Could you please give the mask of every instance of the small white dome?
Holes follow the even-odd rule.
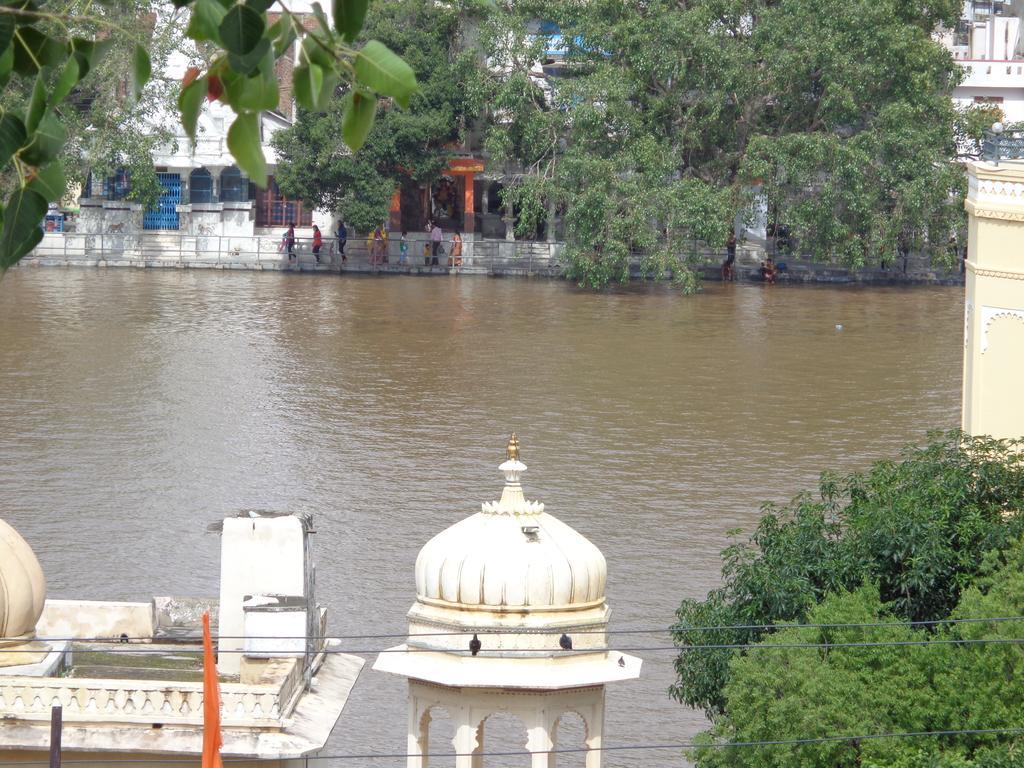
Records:
[[[527,467],[519,461],[517,452],[499,467],[506,474],[506,484],[500,501],[483,504],[482,511],[455,524],[432,538],[421,550],[416,561],[417,600],[428,605],[499,612],[572,611],[591,609],[604,604],[607,569],[605,558],[597,547],[574,529],[545,512],[543,504],[525,501],[518,478]]]
[[[547,513],[528,515],[504,515],[481,512],[455,524],[431,539],[420,552],[416,564],[417,598],[422,602],[433,601],[477,609],[511,611],[555,609],[568,610],[599,605],[605,600],[606,562],[600,550],[578,532]]]
[[[42,613],[45,600],[45,579],[40,565],[31,547],[10,525],[0,519],[0,646],[13,642],[13,638],[29,639],[33,634],[35,627]]]

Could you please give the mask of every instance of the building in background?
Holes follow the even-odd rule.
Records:
[[[956,61],[964,71],[964,80],[954,91],[953,98],[960,106],[989,105],[1001,109],[1005,122],[1012,123],[1024,122],[1024,48],[1021,37],[1021,22],[1024,15],[1024,0],[966,0],[962,17],[955,30],[943,34],[942,41],[951,51]]]

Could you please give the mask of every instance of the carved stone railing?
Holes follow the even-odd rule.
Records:
[[[155,723],[173,725],[201,725],[203,721],[203,684],[198,682],[148,681],[104,679],[65,678],[0,677],[0,717],[31,720],[49,720],[52,705],[61,705],[65,722],[124,723]],[[226,727],[234,726],[280,728],[282,720],[291,714],[303,684],[301,666],[289,659],[273,662],[281,665],[273,683],[255,685],[223,682],[220,686],[222,724]]]

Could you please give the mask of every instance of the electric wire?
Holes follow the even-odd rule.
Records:
[[[765,643],[761,642],[654,646],[624,646],[613,648],[604,647],[569,649],[545,647],[497,649],[507,655],[534,653],[555,653],[566,656],[591,654],[603,652],[647,652],[715,650],[825,649],[858,648],[876,648],[910,646],[935,647],[947,645],[961,646],[976,645],[1024,645],[1024,638],[983,638],[912,640],[800,643]],[[441,646],[412,646],[385,648],[347,648],[328,645],[314,652],[362,655],[392,653],[467,653],[461,649]],[[203,649],[195,646],[149,648],[147,643],[126,644],[122,643],[102,650],[103,654],[168,655],[203,654]],[[45,651],[36,648],[5,648],[4,653],[40,654]],[[223,654],[252,654],[252,650],[223,648],[216,652]],[[298,652],[271,649],[259,653],[287,655]],[[471,633],[460,633],[467,637]],[[485,648],[480,652],[486,655]]]
[[[824,743],[869,741],[873,740],[978,735],[1018,735],[1024,733],[1024,727],[1002,727],[996,728],[957,729],[876,733],[855,735],[835,735],[789,739],[774,739],[725,742],[686,741],[658,744],[630,744],[601,746],[592,749],[587,747],[566,747],[539,751],[533,754],[567,754],[591,752],[619,752],[657,750],[716,749],[757,749],[769,747],[799,746]],[[443,758],[476,755],[495,757],[529,757],[531,752],[523,750],[510,751],[489,751],[470,753],[448,752],[430,752],[419,755],[411,753],[381,753],[312,755],[302,758],[310,761],[335,760],[397,760],[412,757]],[[179,758],[62,758],[62,764],[83,764],[128,765],[141,763],[177,765],[198,763],[199,755]],[[24,766],[47,764],[42,760],[4,762],[5,766],[19,765]],[[225,765],[230,763],[251,762],[252,758],[234,758],[227,756],[221,758]]]
[[[541,628],[535,629],[518,627],[506,628],[483,627],[457,631],[435,632],[354,634],[324,636],[325,640],[355,640],[448,637],[464,636],[476,633],[480,635],[559,635],[567,630],[572,636],[594,634],[620,635],[639,634],[683,634],[705,632],[750,630],[821,629],[845,629],[899,627],[921,627],[958,624],[1024,622],[1024,616],[1005,616],[1001,617],[979,617],[926,620],[849,623],[786,623],[717,625],[686,627],[679,626],[652,628],[602,629]],[[152,641],[153,637],[109,636],[79,637],[40,637],[36,640],[52,642],[134,643]],[[260,635],[261,640],[293,640],[318,639],[301,635]],[[23,642],[24,638],[0,637],[0,643]],[[215,635],[216,639],[247,639],[241,635]]]

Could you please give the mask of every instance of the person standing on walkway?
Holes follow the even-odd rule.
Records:
[[[736,238],[734,233],[731,233],[726,244],[727,254],[727,258],[722,267],[722,277],[723,281],[730,281],[734,279],[734,267],[736,256]]]
[[[345,248],[347,243],[348,231],[346,226],[343,220],[339,220],[336,232],[337,245],[341,258],[341,262],[347,262],[347,256],[345,252]]]
[[[370,248],[370,261],[371,265],[376,265],[382,261],[382,247],[384,242],[384,238],[380,225],[373,230]]]
[[[431,265],[438,265],[439,263],[438,259],[443,239],[443,232],[440,226],[435,221],[430,232],[431,246]]]
[[[295,223],[290,223],[285,236],[285,241],[287,249],[289,264],[297,263],[297,259],[295,251],[296,238],[295,233]]]
[[[399,264],[404,266],[407,262],[408,248],[407,233],[404,229],[401,234],[399,245]]]
[[[322,239],[322,235],[317,225],[313,224],[313,228],[312,251],[315,257],[316,263],[320,264],[320,252],[323,244]]]
[[[458,229],[453,232],[451,251],[448,261],[448,266],[461,267],[462,265],[462,247],[463,243],[461,235]]]

